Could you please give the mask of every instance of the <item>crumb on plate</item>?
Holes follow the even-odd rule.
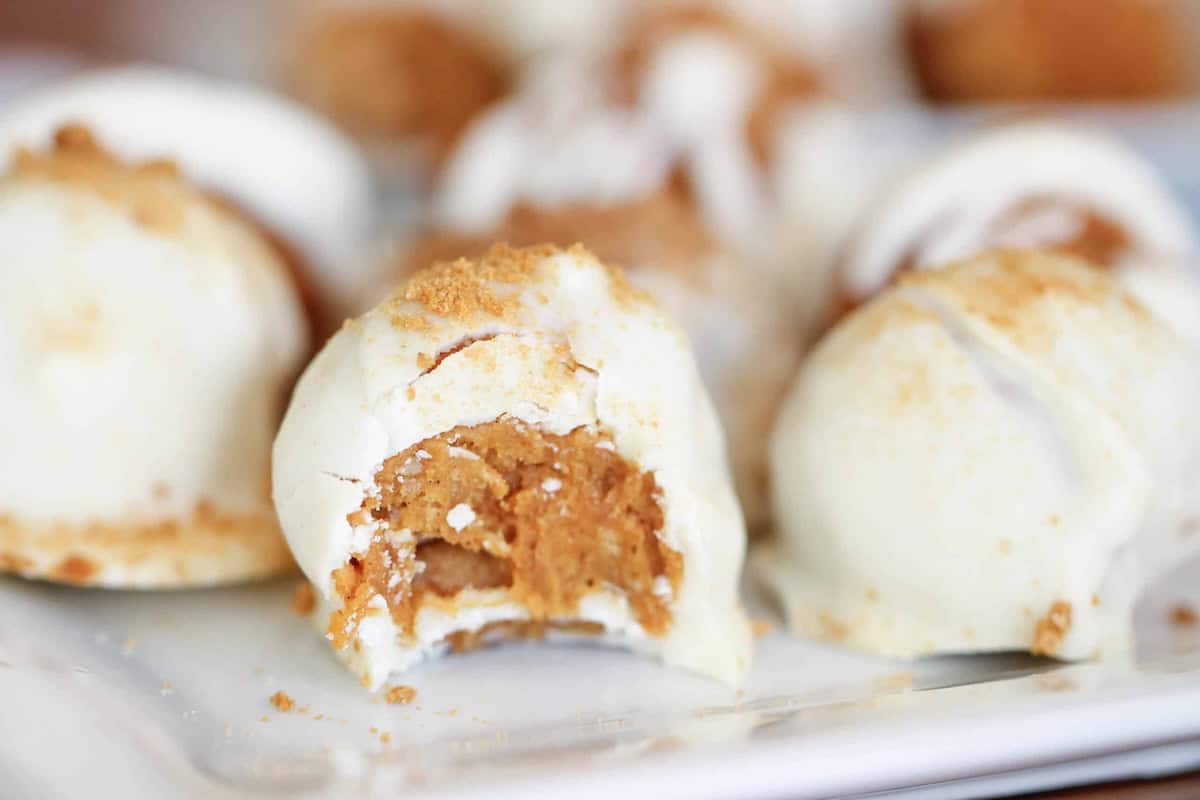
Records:
[[[295,701],[288,694],[281,690],[274,693],[269,699],[270,703],[278,710],[282,712],[290,712],[295,706]]]

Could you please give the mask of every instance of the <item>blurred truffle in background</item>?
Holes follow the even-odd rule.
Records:
[[[1185,2],[1162,0],[913,0],[907,15],[907,36],[913,65],[925,97],[940,103],[1039,100],[1140,100],[1171,97],[1196,87],[1195,41],[1198,10]]]
[[[288,81],[299,95],[374,147],[400,148],[400,152],[436,163],[447,154],[474,116],[508,92],[513,66],[511,59],[480,30],[473,28],[465,8],[414,3],[321,4],[307,10],[289,66]]]
[[[47,148],[17,149],[0,182],[0,246],[5,266],[0,278],[0,409],[0,434],[6,453],[0,461],[0,570],[78,585],[149,588],[202,586],[261,578],[287,571],[292,563],[271,506],[269,451],[291,382],[308,352],[309,334],[288,268],[254,224],[186,181],[177,165],[164,160],[129,163],[112,156],[84,127],[61,128]]]
[[[293,102],[255,87],[166,68],[130,66],[90,70],[29,92],[0,110],[0,164],[6,163],[17,147],[37,147],[49,142],[58,127],[69,124],[84,124],[122,159],[170,159],[213,199],[252,218],[296,277],[319,335],[354,311],[357,298],[373,277],[362,272],[367,263],[359,254],[374,233],[374,188],[368,165],[356,148],[324,119]]]

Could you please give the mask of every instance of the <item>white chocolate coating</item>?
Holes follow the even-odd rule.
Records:
[[[434,223],[459,231],[484,232],[498,225],[517,201],[558,207],[574,202],[614,204],[639,198],[662,185],[676,155],[669,138],[638,111],[611,104],[601,83],[593,78],[597,64],[590,59],[553,58],[532,69],[515,95],[484,113],[467,132],[441,173],[432,204]]]
[[[0,555],[0,566],[30,575],[104,586],[143,587],[200,585],[259,577],[291,566],[271,510],[268,485],[270,445],[281,413],[283,397],[308,348],[307,326],[287,270],[253,228],[171,177],[156,178],[151,214],[169,213],[170,224],[158,228],[105,194],[125,179],[117,167],[98,167],[97,185],[19,173],[0,180],[0,399]],[[74,557],[75,569],[60,566]]]
[[[1077,223],[1069,212],[1056,218],[1043,218],[1038,226],[1015,230],[996,230],[997,219],[1025,199],[1048,196],[1105,216],[1121,226],[1132,240],[1132,250],[1150,258],[1169,258],[1196,252],[1198,240],[1190,220],[1147,163],[1118,142],[1096,132],[1059,123],[1033,122],[1010,125],[970,138],[919,167],[886,194],[853,240],[842,274],[845,288],[858,297],[868,297],[884,286],[906,255],[912,255],[914,268],[925,269],[970,256],[990,247],[1034,247],[1051,245],[1071,236]]]
[[[610,640],[657,655],[667,662],[735,683],[748,669],[752,641],[736,595],[745,542],[744,527],[730,483],[720,429],[681,331],[651,304],[615,294],[610,274],[589,255],[575,249],[541,258],[529,283],[516,287],[520,310],[516,315],[472,321],[436,316],[415,302],[390,309],[385,303],[342,329],[327,344],[300,380],[275,446],[274,479],[276,505],[293,554],[328,608],[338,601],[330,574],[363,548],[364,529],[352,528],[346,516],[359,508],[383,461],[417,442],[460,425],[481,424],[505,415],[562,435],[581,425],[601,425],[612,434],[617,452],[658,481],[665,522],[661,541],[682,555],[683,573],[677,596],[671,601],[672,627],[663,639],[650,638],[636,623],[620,594],[600,589],[582,600],[578,618],[603,623]],[[418,611],[413,646],[403,645],[388,613],[368,617],[358,630],[358,646],[342,653],[352,669],[373,689],[390,675],[443,650],[445,635],[454,630],[474,631],[491,621],[524,619],[524,609],[503,599],[504,590],[466,590],[456,596],[458,611],[451,616],[430,607]],[[468,338],[491,336],[447,357],[432,371],[423,371],[417,354],[445,353]],[[579,366],[565,379],[552,377],[556,346],[565,343]],[[392,325],[395,312],[427,317],[432,330],[416,332]]]
[[[367,164],[350,142],[324,120],[285,99],[254,88],[154,67],[136,66],[87,72],[37,90],[6,108],[0,120],[0,165],[6,164],[16,146],[42,147],[59,127],[68,123],[83,123],[113,152],[126,160],[173,159],[195,184],[233,199],[297,250],[328,314],[344,314],[361,295],[363,286],[377,276],[361,271],[371,261],[357,257],[372,233],[374,191]]]
[[[1200,399],[1200,366],[1195,349],[1158,320],[1109,277],[1078,262],[1050,255],[983,256],[945,269],[913,275],[851,314],[826,336],[803,367],[778,423],[770,448],[781,538],[754,555],[755,568],[782,598],[793,630],[882,654],[909,657],[934,653],[1040,649],[1059,658],[1076,659],[1124,652],[1132,644],[1131,611],[1145,582],[1200,548],[1187,529],[1197,518],[1196,486],[1200,485],[1200,443],[1188,424]],[[1069,626],[1047,646],[1037,647],[1038,623],[1060,602],[1070,607]]]

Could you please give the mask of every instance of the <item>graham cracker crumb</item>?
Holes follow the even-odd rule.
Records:
[[[390,322],[393,328],[399,330],[412,332],[425,333],[432,331],[434,327],[433,323],[425,315],[411,314],[398,314],[390,317]],[[427,261],[426,264],[431,263]]]
[[[1036,622],[1030,652],[1034,655],[1043,655],[1052,656],[1056,654],[1072,623],[1072,604],[1062,601],[1056,601],[1051,607],[1048,613]]]
[[[6,552],[0,552],[0,571],[22,573],[32,569],[34,562],[30,559],[24,556]],[[4,527],[4,522],[0,520],[0,527]]]
[[[1172,625],[1182,628],[1192,628],[1200,624],[1200,614],[1193,608],[1187,605],[1179,604],[1172,608],[1170,614],[1170,620]]]
[[[604,267],[608,275],[610,293],[619,306],[628,309],[643,305],[656,305],[656,301],[649,292],[633,285],[628,279],[624,270],[618,267],[605,264]],[[582,256],[588,254],[580,245],[576,245],[571,248],[573,254]],[[579,253],[574,251],[579,247]]]
[[[52,148],[44,154],[21,147],[16,150],[10,173],[13,177],[29,177],[71,185],[94,193],[118,208],[127,211],[137,224],[160,233],[171,233],[180,229],[184,222],[188,197],[178,169],[173,163],[159,160],[127,165],[114,157],[100,145],[86,127],[73,123],[62,127],[55,132]]]
[[[316,605],[316,596],[313,587],[307,582],[302,582],[296,588],[293,594],[291,605],[291,609],[293,613],[299,616],[307,616],[312,612]]]
[[[384,745],[391,743],[392,736],[390,732],[382,732],[379,736],[381,743],[386,744]]]
[[[384,694],[385,701],[389,704],[407,705],[415,699],[417,692],[414,687],[406,685],[397,685],[388,688]]]
[[[504,244],[495,244],[479,260],[461,259],[436,263],[412,276],[405,287],[392,299],[418,303],[439,316],[460,320],[473,320],[483,317],[503,318],[513,312],[518,305],[514,296],[497,296],[496,285],[518,286],[530,282],[539,262],[560,252],[552,246],[514,248]],[[410,313],[393,313],[392,319],[410,317]]]
[[[763,619],[753,619],[751,622],[751,630],[752,634],[756,639],[761,638],[769,634],[773,631],[773,625],[770,621]]]
[[[295,706],[295,701],[287,694],[283,690],[278,690],[269,699],[270,703],[278,710],[282,712],[290,712]]]
[[[57,578],[70,583],[85,583],[98,571],[98,567],[89,558],[78,555],[69,555],[54,568],[53,575]]]

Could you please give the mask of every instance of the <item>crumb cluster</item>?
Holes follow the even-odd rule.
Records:
[[[270,696],[269,701],[276,709],[282,712],[291,712],[295,707],[295,701],[286,692],[279,690]]]
[[[550,246],[514,248],[504,244],[495,244],[478,260],[464,258],[440,262],[414,274],[398,295],[402,301],[413,302],[440,316],[457,320],[473,320],[483,317],[503,318],[515,310],[518,302],[511,292],[501,296],[496,290],[499,285],[517,286],[530,282],[540,261],[555,254],[557,250]]]
[[[1056,601],[1051,607],[1047,614],[1037,621],[1029,651],[1034,655],[1041,655],[1052,656],[1056,655],[1072,624],[1072,604],[1062,601]]]
[[[417,692],[414,687],[405,685],[396,685],[387,688],[384,695],[385,700],[388,704],[399,705],[406,705],[411,703],[416,698]]]
[[[86,127],[79,125],[68,125],[58,129],[54,137],[52,149],[43,153],[20,147],[16,152],[10,174],[19,178],[32,178],[68,184],[93,192],[118,208],[126,210],[138,224],[160,233],[174,233],[183,226],[188,202],[194,201],[181,179],[178,168],[172,161],[156,160],[135,164],[127,164],[117,159],[101,146]]]

